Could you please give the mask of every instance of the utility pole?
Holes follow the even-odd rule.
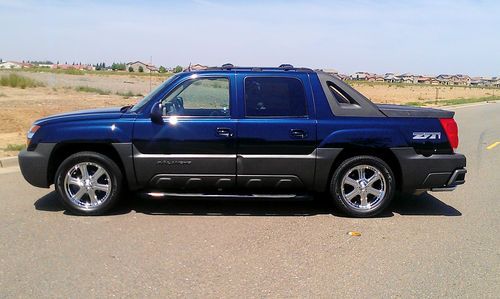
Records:
[[[438,103],[439,91],[439,87],[436,87],[436,92],[435,101],[436,99],[435,103],[437,104]]]
[[[152,71],[151,68],[149,72],[150,82],[150,93],[152,89],[152,80],[151,75]],[[152,56],[150,56],[150,65],[152,68]]]

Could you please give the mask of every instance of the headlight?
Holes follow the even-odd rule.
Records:
[[[29,130],[27,134],[27,145],[28,147],[30,143],[32,138],[37,131],[37,130],[41,127],[37,125],[33,125]]]

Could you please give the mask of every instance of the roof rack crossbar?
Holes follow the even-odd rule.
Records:
[[[210,67],[204,70],[207,70],[205,71],[224,70],[238,70],[259,71],[283,71],[283,70],[287,71],[291,70],[296,71],[315,72],[312,69],[308,68],[298,67],[296,68],[289,64],[283,64],[278,67],[266,67],[254,66],[250,67],[240,66],[235,66],[229,63],[228,63],[226,64],[225,64],[220,67]]]

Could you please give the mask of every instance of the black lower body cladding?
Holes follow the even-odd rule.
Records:
[[[45,188],[49,188],[51,183],[48,177],[48,171],[50,155],[56,145],[55,143],[39,143],[34,151],[30,151],[24,150],[19,153],[19,165],[22,173],[25,179],[32,185],[38,187]]]
[[[460,154],[438,154],[427,156],[417,154],[413,148],[393,148],[392,150],[399,162],[401,169],[402,178],[401,187],[401,191],[407,193],[411,193],[417,190],[424,190],[452,188],[465,182],[466,164],[466,159],[464,155]]]

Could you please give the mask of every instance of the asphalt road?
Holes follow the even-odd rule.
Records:
[[[500,242],[499,237],[500,145],[487,150],[489,145],[500,140],[500,103],[456,109],[461,141],[459,151],[467,155],[469,171],[465,185],[450,193],[434,193],[400,199],[381,217],[373,219],[350,219],[337,214],[322,202],[263,202],[191,201],[159,202],[131,197],[113,215],[101,217],[78,217],[65,213],[52,190],[34,188],[27,184],[16,169],[0,169],[0,297],[147,297],[357,297],[498,297],[500,293]],[[348,231],[360,231],[361,237],[348,236]]]

